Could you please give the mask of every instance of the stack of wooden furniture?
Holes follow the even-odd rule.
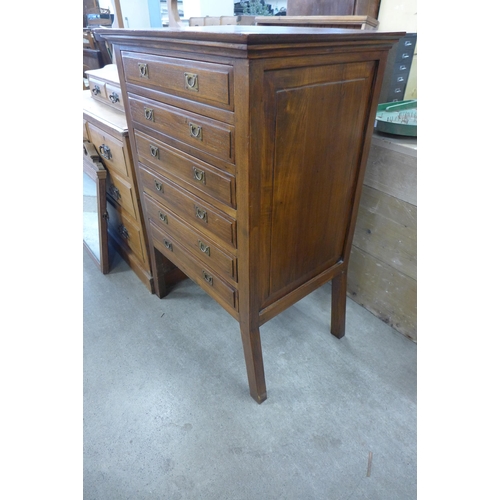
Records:
[[[106,190],[109,240],[113,246],[130,266],[150,291],[154,291],[149,255],[144,228],[144,219],[138,189],[136,174],[133,164],[128,127],[123,104],[123,98],[116,65],[112,64],[100,69],[87,72],[90,90],[83,91],[83,137],[92,143],[100,156],[100,160],[107,170]]]
[[[194,281],[239,322],[251,396],[259,403],[267,398],[259,327],[320,286],[332,280],[331,333],[340,338],[345,334],[346,275],[364,174],[388,50],[405,34],[373,31],[242,26],[215,26],[184,30],[99,30],[104,38],[114,45],[126,113],[131,130],[132,153],[146,216],[155,292],[161,298],[179,277],[179,270]],[[203,331],[186,333],[203,335]]]

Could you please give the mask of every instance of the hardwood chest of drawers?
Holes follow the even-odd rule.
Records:
[[[387,53],[403,34],[370,31],[246,26],[216,26],[173,30],[129,30],[103,29],[98,32],[114,46],[128,121],[136,171],[145,213],[156,295],[163,297],[179,275],[179,269],[207,292],[239,322],[251,396],[259,403],[267,398],[259,328],[262,324],[328,281],[332,281],[331,333],[340,338],[345,330],[346,275],[364,172]]]
[[[112,107],[91,95],[92,90],[83,91],[83,137],[92,143],[99,154],[101,161],[107,170],[106,185],[108,228],[109,238],[114,247],[146,286],[150,292],[154,293],[154,283],[151,271],[148,247],[144,230],[144,221],[133,164],[125,111]],[[102,91],[105,92],[105,86],[101,85]]]

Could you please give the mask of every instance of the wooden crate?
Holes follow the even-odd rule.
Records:
[[[396,138],[374,134],[367,166],[354,237],[348,274],[348,296],[404,335],[417,341],[417,161],[416,138]]]

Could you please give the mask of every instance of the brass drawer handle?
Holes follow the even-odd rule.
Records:
[[[129,235],[128,231],[124,225],[122,224],[120,224],[118,228],[118,230],[123,239],[129,239]]]
[[[160,211],[158,213],[159,220],[160,219],[163,223],[168,224],[168,219],[166,215]]]
[[[210,256],[210,246],[206,245],[200,240],[198,240],[198,246],[201,252],[204,253],[208,256]]]
[[[159,148],[155,146],[151,145],[148,147],[150,148],[150,152],[151,156],[156,158],[159,159]]]
[[[139,73],[140,77],[145,78],[149,78],[148,65],[145,63],[138,63]]]
[[[198,75],[193,73],[186,72],[184,73],[185,81],[185,85],[186,89],[194,91],[199,91],[198,84]]]
[[[154,110],[151,108],[144,108],[144,114],[146,119],[154,122]]]
[[[110,148],[105,144],[103,144],[99,146],[99,152],[104,159],[111,160],[112,158],[112,154]]]
[[[101,93],[101,90],[99,86],[97,85],[95,85],[92,89],[92,93],[93,95],[97,95]]]
[[[204,270],[202,271],[203,279],[211,286],[213,286],[213,277],[205,271]]]
[[[189,128],[190,136],[201,141],[203,140],[203,136],[202,127],[189,122]]]
[[[155,187],[157,191],[162,192],[163,192],[163,188],[162,183],[158,181],[155,178],[154,183]]]
[[[208,222],[208,219],[207,212],[201,209],[197,206],[195,206],[195,216],[200,219],[206,221],[204,222]]]
[[[205,172],[202,170],[198,169],[195,167],[193,167],[193,175],[194,179],[204,184],[205,184]]]
[[[119,94],[115,93],[117,92],[113,92],[109,95],[109,99],[112,103],[116,104],[120,100],[119,98]]]
[[[109,191],[110,194],[114,199],[119,200],[121,197],[120,191],[119,190],[115,185],[111,184]]]
[[[173,247],[172,243],[165,239],[164,238],[163,242],[166,248],[171,251],[173,252]]]

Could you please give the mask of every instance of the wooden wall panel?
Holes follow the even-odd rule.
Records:
[[[417,342],[417,281],[403,274],[353,245],[348,273],[348,296],[405,336]]]

